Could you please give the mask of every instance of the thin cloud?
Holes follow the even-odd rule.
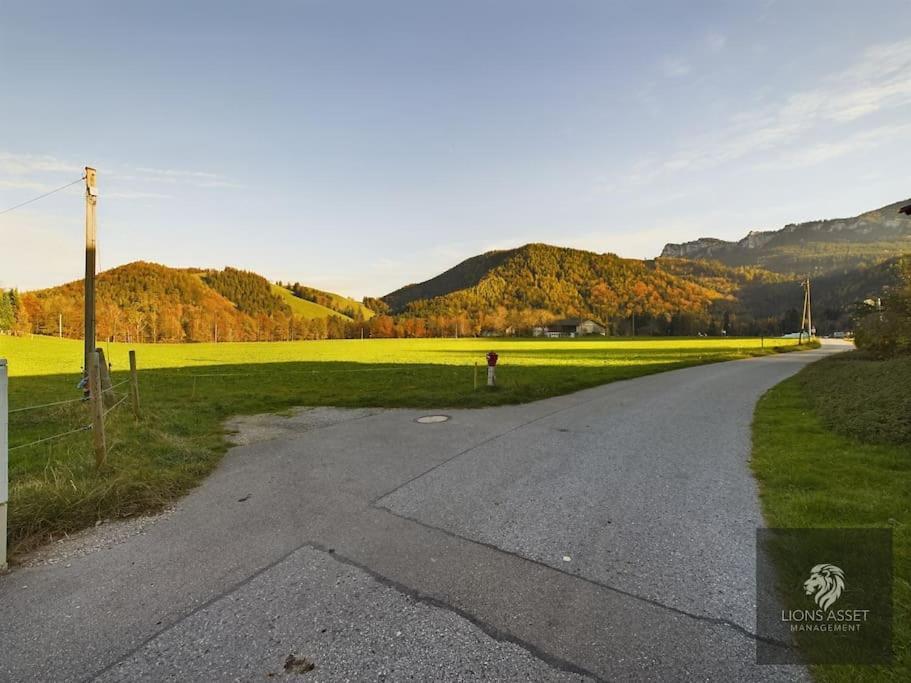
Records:
[[[723,50],[727,43],[727,38],[725,35],[718,33],[711,33],[706,36],[705,41],[706,47],[710,53],[717,53]]]
[[[821,143],[789,153],[774,161],[759,165],[764,169],[775,169],[805,167],[833,160],[840,157],[875,148],[886,143],[895,144],[902,142],[911,142],[911,123],[906,124],[884,125],[870,130],[860,132],[840,140]]]
[[[50,185],[36,181],[26,180],[4,179],[0,179],[0,188],[21,189],[32,190],[38,192],[45,192],[53,189]]]
[[[164,169],[148,167],[132,167],[130,171],[129,179],[144,182],[179,184],[186,184],[194,187],[211,189],[216,188],[238,188],[242,186],[220,174],[206,171],[175,169]]]
[[[692,70],[690,65],[685,61],[679,58],[668,58],[663,61],[661,65],[662,73],[669,78],[680,78],[689,74]]]
[[[807,159],[841,156],[853,149],[873,144],[877,134],[858,134],[852,143],[843,141],[846,134],[840,127],[878,112],[891,111],[911,105],[911,40],[874,46],[864,51],[855,64],[824,79],[818,87],[795,93],[778,102],[757,110],[741,112],[731,117],[727,126],[717,131],[692,138],[687,145],[668,157],[641,162],[625,175],[625,184],[635,185],[650,181],[663,173],[703,170],[762,154],[794,155],[787,148],[800,144],[817,144],[818,150],[808,154]],[[821,143],[807,138],[826,134],[832,141]]]
[[[147,199],[170,199],[174,197],[168,194],[155,192],[131,191],[123,191],[121,192],[117,192],[103,193],[101,196],[105,199],[124,199],[128,200]]]
[[[64,161],[50,155],[41,155],[21,154],[6,152],[0,152],[0,173],[15,176],[24,176],[42,173],[79,173],[83,172],[83,166]]]

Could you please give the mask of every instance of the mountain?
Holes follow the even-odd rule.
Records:
[[[736,243],[713,238],[704,238],[679,244],[666,244],[661,253],[662,257],[717,261],[728,266],[753,266],[777,273],[805,276],[814,276],[872,266],[911,251],[911,218],[900,214],[899,209],[911,200],[905,200],[850,218],[823,220],[788,225],[777,231],[752,231]]]
[[[422,283],[409,284],[380,298],[387,304],[392,312],[401,312],[410,302],[422,299],[431,299],[477,285],[488,273],[518,253],[520,249],[493,251],[469,258],[439,275]]]
[[[803,300],[802,278],[748,266],[730,267],[718,261],[660,257],[654,261],[656,267],[715,290],[726,296],[713,305],[715,313],[723,317],[725,313],[756,321],[773,318],[794,317]],[[832,272],[814,277],[811,283],[811,292],[816,325],[824,333],[851,328],[853,314],[859,302],[880,296],[891,287],[900,282],[900,256],[869,266],[862,266],[845,271]]]
[[[471,258],[427,282],[407,286],[382,298],[394,312],[419,317],[448,316],[462,314],[474,317],[496,313],[520,312],[546,319],[558,316],[587,316],[606,321],[619,318],[672,316],[681,313],[705,313],[714,300],[725,298],[718,291],[657,268],[647,262],[587,251],[541,244],[529,244],[513,250],[491,252]]]
[[[147,262],[134,262],[100,273],[96,279],[96,325],[98,339],[159,342],[283,340],[345,336],[345,325],[354,324],[351,318],[336,310],[295,296],[291,291],[270,282],[258,274],[228,267],[222,270],[186,268],[178,269]],[[83,281],[79,280],[56,287],[16,295],[16,331],[81,337],[83,330]],[[324,293],[335,301],[352,301],[340,296]]]

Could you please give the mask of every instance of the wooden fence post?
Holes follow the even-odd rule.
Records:
[[[135,350],[129,350],[130,379],[130,389],[132,408],[136,420],[140,420],[140,402],[136,356]]]
[[[89,354],[89,374],[90,400],[92,416],[93,441],[95,454],[96,466],[101,467],[106,461],[106,445],[104,429],[104,403],[101,379],[101,373],[99,353],[97,351]]]
[[[100,373],[101,386],[103,399],[104,404],[109,407],[115,403],[116,396],[112,390],[112,382],[110,374],[110,369],[106,358],[103,349],[99,347],[95,349],[99,360],[98,365]]]
[[[8,392],[7,363],[5,359],[0,358],[0,572],[7,567],[7,514],[8,490]]]

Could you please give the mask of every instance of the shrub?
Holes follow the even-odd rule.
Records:
[[[911,256],[905,256],[899,263],[901,283],[887,294],[883,302],[883,310],[870,313],[862,318],[857,325],[855,342],[858,347],[878,358],[887,358],[899,355],[911,354]]]

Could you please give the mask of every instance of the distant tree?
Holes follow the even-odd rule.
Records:
[[[5,332],[7,333],[11,331],[15,322],[15,315],[9,293],[0,289],[0,332]]]

